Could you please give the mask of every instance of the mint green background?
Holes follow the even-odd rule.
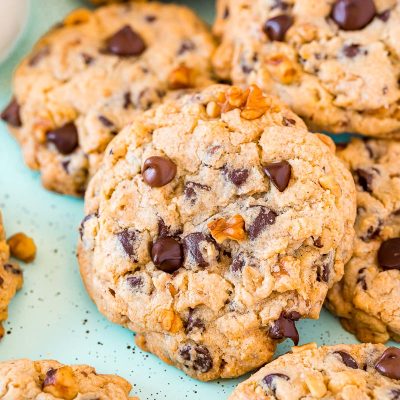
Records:
[[[133,394],[140,396],[141,400],[169,399],[174,400],[225,399],[240,380],[230,380],[207,383],[198,382],[187,377],[180,371],[159,361],[156,357],[141,351],[135,347],[132,332],[110,323],[99,313],[86,294],[80,279],[75,253],[78,226],[83,214],[83,201],[51,193],[42,188],[38,174],[29,170],[25,166],[18,146],[8,133],[4,124],[0,123],[0,207],[3,211],[8,236],[21,230],[34,237],[38,247],[38,254],[35,263],[25,266],[25,284],[12,303],[10,309],[10,315],[5,327],[8,333],[0,344],[0,360],[15,358],[54,358],[66,363],[86,363],[95,366],[99,372],[120,374],[134,385]],[[77,0],[31,0],[31,11],[28,26],[8,59],[0,67],[0,110],[6,105],[11,95],[10,83],[13,70],[23,55],[27,53],[36,40],[52,25],[75,7],[82,6],[84,2]],[[302,343],[315,341],[321,344],[330,344],[355,342],[354,337],[346,333],[335,318],[324,310],[319,321],[302,321],[298,323]],[[188,4],[197,10],[208,22],[212,21],[214,5],[211,0],[179,1]],[[279,353],[287,351],[291,344],[287,342],[279,346]]]

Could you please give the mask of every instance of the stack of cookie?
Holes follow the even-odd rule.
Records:
[[[399,47],[400,1],[391,0],[218,0],[214,36],[192,12],[181,6],[151,2],[129,2],[101,7],[94,11],[76,10],[42,39],[14,73],[14,97],[2,115],[22,147],[27,165],[41,171],[44,187],[61,193],[85,196],[85,216],[79,229],[78,258],[86,289],[100,311],[112,321],[136,332],[136,344],[201,381],[236,377],[269,363],[237,388],[231,399],[375,399],[392,400],[400,398],[400,349],[381,345],[391,338],[400,342],[400,143],[395,140],[400,133]],[[54,398],[83,399],[93,386],[98,398],[126,399],[131,386],[119,378],[98,376],[88,367],[69,367],[54,363],[22,360],[9,364],[11,382],[36,381],[29,393],[21,389],[9,398],[35,398],[43,392]],[[326,299],[327,308],[340,317],[343,327],[367,344],[317,347],[313,344],[300,347],[296,322],[302,318],[317,319]],[[331,138],[314,130],[336,133],[352,132],[376,138],[358,138],[337,148]],[[291,353],[271,362],[277,345],[288,338],[296,345]]]

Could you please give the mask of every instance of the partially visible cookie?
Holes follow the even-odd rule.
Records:
[[[400,137],[400,93],[398,80],[400,73],[400,44],[398,39],[400,22],[400,2],[395,0],[218,0],[218,14],[214,29],[221,42],[214,58],[214,63],[217,73],[224,79],[232,78],[234,84],[257,84],[268,92],[277,95],[305,120],[309,128],[334,132],[356,132],[371,136],[390,137]]]
[[[1,216],[0,212],[0,338],[2,338],[4,334],[4,329],[2,326],[2,322],[8,318],[8,306],[15,294],[22,286],[23,280],[22,271],[18,265],[9,261],[10,252],[9,251],[9,247],[6,242],[6,238]]]
[[[265,366],[247,380],[240,384],[229,398],[229,400],[330,400],[394,400],[400,397],[400,349],[394,347],[388,348],[382,345],[365,344],[359,345],[346,345],[326,346],[318,348],[314,343],[300,347],[293,348],[292,352],[282,356]]]
[[[328,296],[328,308],[334,313],[339,316],[344,327],[355,334],[359,340],[366,342],[385,342],[391,338],[400,342],[400,142],[389,140],[365,140],[355,139],[346,148],[338,151],[338,155],[347,165],[353,174],[357,189],[357,204],[356,235],[353,257],[345,267],[345,274],[343,280],[334,286]]]
[[[57,399],[70,400],[76,399],[89,400],[101,399],[102,400],[135,400],[136,398],[128,397],[132,387],[125,379],[115,375],[106,375],[98,374],[94,368],[86,365],[78,365],[68,366],[52,360],[34,361],[26,359],[0,362],[0,399],[49,400]]]
[[[138,110],[144,110],[161,101],[167,92],[186,88],[203,86],[209,83],[211,74],[210,60],[214,47],[213,40],[205,25],[186,7],[171,4],[133,2],[105,6],[92,11],[80,9],[73,12],[39,41],[31,53],[17,69],[13,81],[14,99],[1,114],[20,143],[28,166],[41,172],[43,184],[46,188],[66,194],[82,195],[89,179],[96,169],[107,145],[120,129],[134,117]]]
[[[271,358],[278,343],[288,337],[297,343],[299,339],[295,324],[299,318],[318,318],[327,290],[342,277],[344,264],[351,255],[355,213],[355,187],[350,173],[336,157],[329,138],[308,132],[302,120],[276,98],[264,95],[258,87],[252,86],[245,91],[227,85],[214,85],[166,102],[140,116],[110,143],[101,168],[91,181],[86,196],[86,216],[82,223],[78,253],[82,276],[88,290],[101,312],[113,321],[137,332],[137,344],[198,379],[207,380],[237,376],[262,365]]]

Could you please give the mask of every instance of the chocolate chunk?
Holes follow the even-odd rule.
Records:
[[[338,354],[341,358],[343,363],[348,367],[353,369],[357,369],[359,368],[358,364],[352,356],[348,353],[344,351],[335,351],[334,354]]]
[[[158,221],[158,237],[162,237],[169,236],[170,234],[170,227],[166,225],[164,220],[161,218],[159,218]]]
[[[338,24],[341,29],[349,31],[362,29],[368,25],[374,18],[376,14],[376,8],[373,0],[337,0],[333,6],[331,16],[334,21]]]
[[[110,128],[115,128],[115,126],[113,122],[111,121],[106,117],[102,115],[101,115],[99,116],[98,117],[99,120],[105,127]]]
[[[57,149],[61,154],[66,155],[71,154],[78,146],[79,142],[77,129],[74,123],[72,122],[66,124],[61,127],[47,132],[46,135],[47,142],[54,144]]]
[[[276,188],[282,193],[287,187],[289,183],[291,177],[292,169],[290,164],[286,161],[282,161],[280,162],[270,163],[262,167],[265,173],[270,179]]]
[[[329,280],[330,273],[330,269],[328,264],[325,263],[319,266],[318,265],[317,276],[317,281],[320,282],[326,282],[326,284]]]
[[[180,354],[182,358],[186,361],[185,366],[201,373],[205,373],[212,369],[213,365],[213,361],[210,354],[208,349],[204,346],[200,345],[194,345],[188,344],[183,346],[180,350]]]
[[[184,39],[181,44],[180,48],[178,50],[177,54],[180,55],[181,55],[187,52],[193,51],[196,47],[196,46],[192,40],[188,39]]]
[[[387,240],[382,243],[378,252],[378,262],[380,267],[385,270],[395,269],[400,270],[400,238],[394,238]]]
[[[324,246],[320,237],[319,237],[315,239],[313,238],[312,238],[314,246],[318,248],[323,248],[323,246]]]
[[[364,273],[366,270],[366,268],[361,268],[358,273],[359,276],[358,277],[356,283],[361,285],[361,286],[363,290],[367,290],[367,285],[366,280],[364,274]]]
[[[210,186],[201,184],[196,182],[189,181],[185,183],[184,188],[184,194],[187,199],[191,199],[193,204],[196,197],[196,189],[199,189],[209,191],[211,190]]]
[[[10,125],[16,127],[21,127],[22,123],[20,117],[20,107],[15,97],[13,97],[10,102],[2,112],[0,116],[2,120],[9,124]]]
[[[136,291],[142,287],[144,286],[143,278],[139,276],[128,276],[127,278],[127,282],[129,286],[132,290]]]
[[[0,278],[0,286],[2,286],[4,282],[4,280],[1,276]]]
[[[203,331],[205,330],[205,325],[203,321],[198,317],[196,317],[195,313],[196,312],[192,309],[189,310],[188,320],[187,320],[185,328],[187,333],[188,333],[196,329]]]
[[[126,254],[130,258],[132,262],[138,262],[135,247],[136,247],[137,233],[135,230],[129,229],[124,229],[116,234],[117,237],[122,246],[122,247]]]
[[[353,58],[357,56],[360,52],[360,45],[356,44],[352,44],[350,45],[345,45],[343,48],[343,52],[345,56],[349,58]]]
[[[210,236],[204,234],[200,232],[196,232],[188,235],[183,239],[183,247],[185,260],[189,257],[193,259],[200,268],[205,268],[209,266],[209,262],[205,261],[202,253],[200,249],[200,244],[203,242],[214,243]]]
[[[392,389],[390,393],[391,397],[390,396],[390,400],[400,400],[400,389]]]
[[[245,264],[244,257],[242,253],[239,253],[233,258],[232,263],[230,267],[231,272],[234,273],[241,273]]]
[[[253,240],[257,238],[266,228],[266,227],[275,223],[277,215],[275,212],[265,207],[261,206],[260,211],[258,215],[248,229],[248,234],[250,239]]]
[[[249,171],[246,169],[238,169],[228,170],[225,166],[224,171],[225,174],[232,183],[239,187],[240,186],[245,183],[249,175]]]
[[[388,347],[385,351],[375,364],[375,368],[380,374],[392,379],[400,380],[400,349],[393,347]]]
[[[262,382],[267,388],[271,390],[274,395],[276,394],[276,379],[282,379],[286,381],[289,381],[290,379],[288,376],[280,373],[274,373],[272,374],[266,375],[262,380]]]
[[[366,234],[360,237],[364,242],[368,242],[378,237],[381,231],[382,221],[379,221],[377,227],[373,226],[368,227]]]
[[[82,219],[79,229],[80,238],[82,241],[83,237],[83,233],[85,225],[87,221],[94,217],[96,217],[99,215],[96,213],[92,213],[87,215]]]
[[[14,275],[22,275],[22,271],[20,270],[18,266],[15,266],[11,264],[5,264],[3,267],[5,271]]]
[[[228,18],[229,18],[230,14],[230,11],[228,7],[226,6],[224,9],[224,11],[222,17],[224,20]]]
[[[146,21],[150,23],[152,23],[157,20],[157,17],[154,15],[146,15],[145,18]]]
[[[123,108],[126,109],[132,104],[131,98],[131,94],[130,92],[126,92],[124,95]]]
[[[94,59],[94,57],[86,53],[82,53],[81,55],[85,64],[85,65],[89,65],[93,63]]]
[[[290,313],[282,313],[279,318],[269,330],[269,336],[273,339],[279,340],[285,338],[290,338],[297,347],[299,340],[299,335],[295,325],[295,321],[296,321],[300,318],[300,314],[297,312],[292,312]]]
[[[146,46],[141,36],[137,32],[133,31],[128,24],[108,38],[106,42],[106,48],[109,53],[123,57],[133,56],[137,56],[141,54],[146,50]]]
[[[391,14],[391,10],[389,9],[377,15],[378,18],[384,22],[387,22],[390,18]]]
[[[151,251],[151,257],[153,262],[158,269],[170,273],[174,272],[182,266],[183,262],[183,256],[182,247],[178,241],[170,237],[163,237],[158,239],[153,243]]]
[[[29,59],[28,64],[31,67],[33,67],[39,64],[40,61],[48,55],[50,54],[50,48],[49,46],[45,46],[40,49]]]
[[[177,169],[175,164],[170,160],[164,157],[157,156],[153,156],[145,160],[142,170],[143,180],[151,187],[161,187],[167,184],[173,180],[176,174]]]
[[[358,169],[354,171],[358,179],[358,183],[362,188],[365,191],[371,193],[372,191],[373,174],[368,171],[364,169]]]
[[[293,24],[293,18],[288,15],[283,14],[272,18],[266,21],[263,29],[266,34],[271,41],[284,41],[285,35],[288,30]]]
[[[45,387],[50,385],[54,385],[56,382],[56,376],[57,370],[52,368],[50,368],[46,373],[45,378],[43,382],[43,387]]]
[[[295,120],[290,118],[282,117],[282,124],[285,126],[294,126],[296,125],[296,121]]]

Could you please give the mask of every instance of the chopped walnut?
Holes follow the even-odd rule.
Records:
[[[31,262],[35,259],[36,253],[36,246],[33,239],[23,233],[17,233],[9,238],[7,242],[10,248],[11,255],[20,260],[26,262]]]
[[[47,371],[46,376],[43,383],[43,391],[52,395],[55,397],[67,400],[71,400],[75,399],[78,394],[79,390],[78,382],[73,371],[71,367],[67,366],[62,367],[57,369],[51,369]]]
[[[291,349],[292,352],[294,353],[298,353],[303,351],[312,350],[313,350],[317,349],[317,345],[315,342],[311,342],[300,346],[293,346]]]
[[[321,398],[326,394],[327,390],[326,386],[324,382],[323,377],[321,373],[318,374],[320,375],[312,375],[310,374],[305,377],[305,382],[313,398]]]
[[[293,62],[284,54],[274,55],[270,56],[265,59],[265,64],[268,71],[274,80],[286,85],[290,84],[294,82],[297,76],[297,72]]]
[[[221,107],[214,101],[212,101],[208,103],[206,107],[206,112],[209,117],[214,118],[220,116],[221,112]]]
[[[223,218],[213,221],[208,224],[208,227],[212,236],[216,241],[218,243],[222,243],[224,240],[229,239],[240,241],[244,240],[246,238],[246,234],[244,228],[244,219],[239,215],[234,215],[227,220]]]
[[[183,65],[181,65],[175,69],[171,72],[168,78],[168,85],[170,89],[174,90],[179,89],[183,89],[191,87],[191,69]]]
[[[174,333],[178,332],[179,331],[183,328],[183,323],[180,317],[171,310],[168,310],[164,309],[159,312],[158,318],[158,322],[160,322],[163,329],[169,332]]]
[[[333,140],[328,136],[324,134],[316,133],[314,134],[326,145],[327,145],[332,153],[335,154],[336,150],[336,146]]]
[[[93,13],[89,10],[84,8],[78,8],[72,12],[65,18],[63,22],[65,26],[69,26],[76,25],[87,22],[92,14]]]
[[[333,195],[338,198],[340,197],[342,192],[340,187],[336,180],[335,180],[333,176],[329,175],[324,175],[326,176],[322,176],[319,180],[319,185],[320,183],[321,187],[327,190],[330,190]]]

